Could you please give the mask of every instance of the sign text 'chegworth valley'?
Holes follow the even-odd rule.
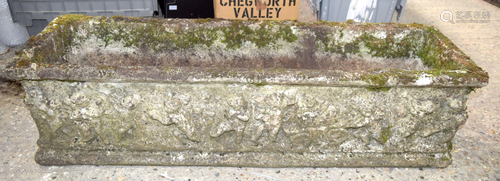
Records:
[[[282,7],[290,6],[296,6],[296,0],[239,0],[219,0],[221,6],[225,6],[234,7],[234,12],[235,18],[273,18],[274,15],[276,19],[279,18]]]

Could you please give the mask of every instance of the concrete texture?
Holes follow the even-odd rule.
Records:
[[[468,88],[422,88],[406,87],[392,88],[385,92],[356,87],[330,87],[303,85],[275,85],[257,86],[246,84],[201,83],[197,84],[119,83],[86,82],[74,83],[59,81],[21,81],[27,93],[25,100],[39,129],[38,151],[34,159],[41,165],[64,165],[79,164],[102,165],[112,164],[129,165],[187,165],[210,166],[291,167],[330,167],[334,166],[351,167],[371,166],[446,167],[451,163],[450,151],[452,139],[457,129],[467,118],[465,103],[468,92]]]
[[[168,167],[146,166],[41,166],[36,164],[33,159],[38,135],[35,125],[21,98],[19,85],[3,82],[0,89],[0,146],[0,180],[358,180],[495,180],[500,179],[500,135],[500,120],[499,94],[500,78],[499,72],[500,66],[497,62],[500,57],[500,9],[486,2],[479,0],[446,0],[440,1],[422,0],[408,1],[402,22],[408,23],[415,22],[435,26],[454,42],[459,48],[467,54],[480,66],[487,70],[491,78],[488,86],[474,92],[469,96],[468,107],[469,119],[457,134],[453,141],[454,148],[452,154],[454,161],[449,167],[443,169],[435,168],[288,168],[277,168],[199,167]],[[486,11],[490,13],[489,23],[450,24],[442,21],[440,17],[443,10],[448,10],[454,13],[458,11]]]

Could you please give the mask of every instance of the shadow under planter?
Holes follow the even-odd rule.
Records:
[[[414,167],[447,167],[451,162],[452,139],[458,129],[467,119],[466,107],[467,95],[473,90],[487,85],[488,75],[435,28],[417,24],[372,24],[317,22],[214,20],[183,20],[65,15],[57,18],[40,34],[29,41],[24,49],[0,68],[3,77],[22,82],[26,92],[25,101],[39,130],[38,151],[34,159],[41,165],[62,165],[79,164],[249,166],[254,167],[330,167],[337,166],[360,167],[389,166]]]

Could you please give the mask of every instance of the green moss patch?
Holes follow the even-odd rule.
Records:
[[[159,19],[135,18],[130,18],[115,16],[110,18],[102,17],[96,17],[68,14],[70,15],[58,16],[57,19],[50,23],[47,29],[39,35],[30,39],[28,46],[36,48],[34,55],[28,60],[37,63],[66,63],[67,57],[72,47],[76,46],[81,42],[93,36],[104,41],[106,46],[114,42],[120,42],[126,47],[134,47],[158,52],[190,48],[197,46],[202,46],[211,47],[216,41],[220,41],[225,44],[227,49],[234,49],[241,48],[243,44],[249,42],[254,44],[259,48],[267,47],[278,48],[277,43],[279,41],[293,42],[297,40],[297,36],[293,34],[292,29],[288,22],[278,21],[263,21],[259,27],[255,29],[249,26],[252,21],[233,20],[230,25],[224,26],[201,26],[196,24],[210,23],[213,20],[203,20],[187,21],[183,23],[171,24],[167,21]],[[76,32],[81,29],[85,29],[85,35],[80,35]]]
[[[386,83],[391,79],[396,79],[401,84],[411,84],[416,82],[421,74],[436,77],[445,75],[453,79],[441,78],[437,81],[459,85],[472,80],[482,82],[487,82],[489,78],[487,73],[475,64],[446,37],[435,28],[417,24],[362,24],[351,22],[326,22],[322,21],[312,22],[240,20],[222,20],[210,19],[188,20],[170,20],[150,18],[128,18],[119,16],[107,17],[95,17],[71,14],[58,17],[40,34],[30,39],[23,53],[17,54],[20,58],[16,66],[20,68],[26,67],[32,63],[37,63],[42,65],[67,64],[73,48],[92,37],[99,39],[106,46],[118,43],[124,47],[130,47],[143,52],[149,52],[149,56],[157,53],[196,48],[208,49],[215,48],[226,52],[245,49],[249,44],[253,49],[278,51],[282,48],[293,49],[297,58],[301,60],[309,58],[317,53],[339,55],[344,59],[355,56],[364,59],[376,58],[393,59],[401,58],[406,59],[419,59],[428,69],[423,71],[409,70],[395,70],[383,69],[358,71],[352,79],[345,81],[360,80],[369,83],[370,89],[377,90],[384,87],[391,87]],[[300,68],[299,60],[282,60],[290,65],[295,65]],[[311,61],[310,67],[317,67],[316,62]],[[291,45],[287,47],[280,47],[284,44]],[[313,43],[308,42],[311,36]]]
[[[381,138],[383,143],[385,144],[390,138],[392,134],[392,129],[391,131],[392,126],[390,126],[388,127],[383,129],[382,132]]]
[[[297,36],[294,34],[292,32],[291,26],[279,21],[263,21],[258,29],[254,30],[248,26],[246,21],[234,20],[231,26],[225,27],[214,28],[214,30],[223,32],[222,42],[227,43],[227,47],[231,49],[239,48],[247,41],[255,44],[259,48],[270,46],[276,46],[277,40],[283,40],[289,42],[294,42],[297,40]]]
[[[259,82],[255,83],[251,83],[257,87],[261,87],[267,85],[267,83],[265,82]]]

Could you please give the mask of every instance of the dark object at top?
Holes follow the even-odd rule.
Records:
[[[189,18],[193,19],[198,18],[214,18],[214,13],[213,0],[158,0],[158,5],[159,3],[164,18]]]
[[[485,1],[490,3],[498,7],[500,7],[500,0],[485,0]],[[497,181],[500,181],[498,178]]]

